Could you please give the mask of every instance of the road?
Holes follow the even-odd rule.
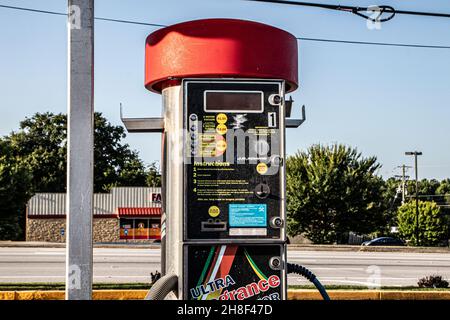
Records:
[[[289,250],[288,255],[288,262],[301,264],[312,270],[324,284],[352,285],[358,285],[374,287],[378,285],[387,286],[405,286],[416,285],[418,279],[426,275],[439,274],[450,280],[450,253],[410,253],[311,251]],[[65,248],[15,248],[0,248],[0,283],[35,282],[63,282],[65,269]],[[146,282],[150,281],[150,273],[159,270],[159,249],[115,248],[94,248],[94,281],[111,283]],[[288,275],[288,285],[305,284],[309,283],[300,276]]]

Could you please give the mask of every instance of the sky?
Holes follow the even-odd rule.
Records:
[[[405,151],[419,150],[424,153],[419,158],[419,178],[450,178],[450,49],[407,48],[299,41],[299,88],[291,94],[295,102],[294,116],[300,116],[300,106],[305,104],[307,120],[300,128],[287,130],[287,154],[291,155],[313,144],[343,143],[356,148],[366,157],[376,156],[382,165],[378,173],[386,178],[400,173],[399,165],[413,165],[413,158],[405,156]],[[281,28],[299,37],[365,41],[407,43],[450,46],[450,19],[399,15],[381,25],[381,29],[369,29],[365,20],[349,13],[306,7],[258,3],[240,0],[164,0],[95,0],[95,16],[169,25],[184,21],[208,18],[236,18],[261,22]],[[67,112],[67,33],[65,17],[18,11],[0,8],[0,137],[18,129],[19,121],[38,112]],[[145,26],[95,21],[95,110],[101,112],[112,124],[121,125],[119,107],[122,102],[125,117],[155,117],[161,114],[161,96],[144,89],[144,47],[146,36],[158,28]],[[390,5],[398,9],[450,13],[450,0],[366,1],[340,0],[341,5]],[[129,134],[125,140],[147,164],[160,160],[160,134]],[[52,11],[67,12],[67,0],[0,0],[0,4]],[[311,1],[315,2],[339,4],[331,0]]]

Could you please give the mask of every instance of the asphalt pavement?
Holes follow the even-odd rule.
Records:
[[[316,251],[288,250],[288,262],[304,265],[316,274],[322,283],[326,284],[366,286],[370,287],[385,286],[414,286],[421,277],[433,274],[442,275],[445,279],[450,279],[450,253],[368,252]],[[34,248],[10,247],[0,249],[0,283],[47,282],[64,282],[65,264],[65,248]],[[115,283],[150,282],[150,273],[160,269],[160,256],[159,249],[125,248],[94,248],[94,282]],[[302,285],[309,283],[300,276],[288,275],[288,285]]]

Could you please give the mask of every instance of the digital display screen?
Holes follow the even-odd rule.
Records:
[[[224,111],[233,112],[263,112],[263,92],[257,91],[205,91],[204,104],[205,102],[205,111],[210,112],[220,112]]]

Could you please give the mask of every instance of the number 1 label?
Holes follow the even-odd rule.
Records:
[[[277,126],[276,121],[276,112],[268,112],[268,127],[275,127]]]

